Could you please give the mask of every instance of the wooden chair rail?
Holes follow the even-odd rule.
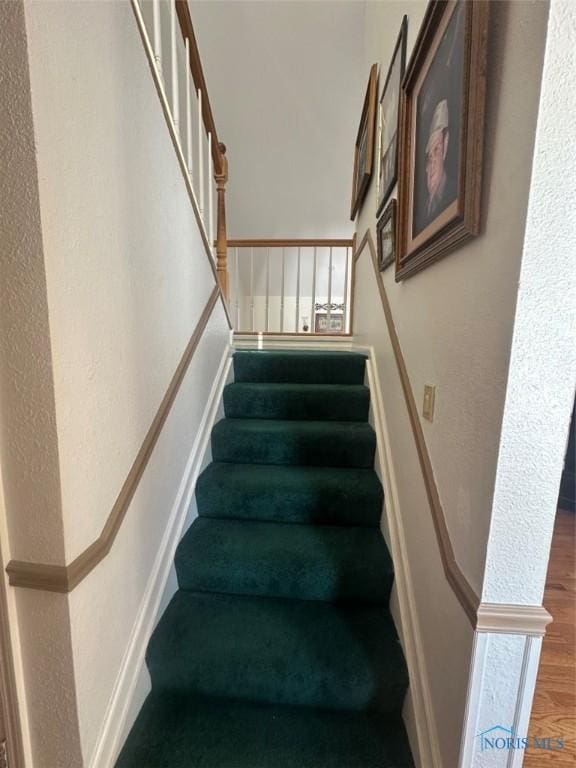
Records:
[[[213,310],[220,296],[219,288],[215,286],[193,332],[156,414],[99,537],[68,565],[55,565],[11,560],[6,567],[10,585],[63,593],[70,592],[87,576],[110,551],[167,418]]]
[[[431,513],[443,567],[446,579],[469,620],[472,626],[476,626],[480,598],[468,581],[457,563],[434,475],[411,384],[395,326],[391,308],[378,265],[377,253],[370,230],[367,230],[354,255],[354,269],[356,269],[357,261],[365,249],[369,250],[388,331],[406,404]]]

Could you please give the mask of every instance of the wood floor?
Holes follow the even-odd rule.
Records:
[[[567,768],[576,766],[576,646],[575,641],[576,619],[576,584],[575,547],[576,513],[559,510],[556,519],[544,600],[544,605],[554,618],[544,640],[529,731],[530,738],[539,737],[563,737],[565,745],[563,750],[555,752],[538,749],[528,749],[525,755],[524,768],[544,768],[548,766]]]

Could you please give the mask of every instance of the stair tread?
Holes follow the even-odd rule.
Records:
[[[341,384],[234,382],[226,386],[223,394],[226,418],[290,419],[300,420],[309,418],[317,420],[367,421],[369,406],[369,388],[360,384]]]
[[[173,598],[154,632],[148,647],[147,660],[153,687],[159,690],[171,690],[189,694],[333,709],[365,709],[376,707],[388,711],[400,711],[407,683],[405,664],[392,620],[384,607],[210,594],[179,590]]]
[[[403,723],[400,718],[374,713],[341,712],[213,699],[201,700],[153,692],[147,698],[116,764],[117,768],[320,768],[413,768]]]
[[[373,467],[375,444],[375,434],[371,426],[365,422],[257,419],[225,418],[218,422],[212,430],[212,453],[215,461],[222,461],[273,464],[305,464],[309,465]]]
[[[236,381],[321,383],[344,384],[363,384],[366,356],[360,353],[350,352],[305,350],[307,351],[281,350],[243,350],[234,352],[234,369]]]
[[[198,479],[196,493],[199,515],[209,517],[304,523],[315,523],[377,526],[381,516],[383,492],[379,479],[373,469],[339,467],[341,468],[290,465],[271,465],[211,462]]]
[[[285,525],[281,523],[244,521],[197,518],[187,531],[176,552],[176,567],[180,588],[189,590],[325,601],[355,600],[382,604],[388,600],[393,577],[392,563],[384,540],[379,530],[374,528],[301,525]]]

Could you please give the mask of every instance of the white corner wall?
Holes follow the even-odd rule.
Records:
[[[12,558],[69,563],[99,535],[215,284],[169,134],[130,3],[25,2],[26,35],[17,39],[21,77],[18,83],[32,108],[11,139],[20,142],[32,193],[22,193],[17,200],[23,211],[10,244],[24,291],[5,308],[18,344],[12,370],[3,367],[3,381],[11,382],[15,365],[24,364],[35,387],[25,394],[32,436],[19,455],[21,465],[47,467],[31,488],[13,480],[13,468],[2,459],[2,472],[8,474],[7,510]],[[218,301],[110,554],[70,595],[57,595],[16,588],[33,766],[90,766],[155,558],[230,335],[222,304]],[[19,258],[30,239],[20,237],[28,229],[35,234],[27,261]],[[16,323],[33,305],[36,325]],[[49,466],[38,453],[52,450]],[[37,346],[48,361],[39,367]],[[0,407],[3,417],[10,402],[3,398]],[[16,185],[18,168],[9,168]]]

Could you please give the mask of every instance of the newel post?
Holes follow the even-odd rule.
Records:
[[[225,145],[221,143],[219,145],[221,161],[220,171],[214,174],[217,190],[217,234],[216,241],[217,273],[218,281],[224,297],[229,301],[228,271],[227,268],[227,237],[226,222],[225,199],[225,190],[228,177],[228,161],[225,155],[226,151]]]

